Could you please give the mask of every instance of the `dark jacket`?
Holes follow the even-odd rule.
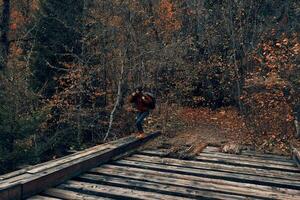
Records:
[[[150,110],[148,106],[151,101],[148,96],[144,95],[143,94],[143,93],[138,94],[136,93],[132,93],[129,97],[129,102],[134,104],[136,109],[140,112],[145,112]]]

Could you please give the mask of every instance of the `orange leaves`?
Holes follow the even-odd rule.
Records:
[[[288,45],[289,39],[288,38],[284,38],[282,41],[283,46],[284,45]]]
[[[256,61],[257,66],[255,68],[254,72],[248,74],[248,77],[245,82],[248,87],[250,86],[256,89],[251,92],[245,93],[242,100],[247,109],[247,117],[253,131],[258,139],[253,138],[253,140],[259,148],[267,149],[271,151],[275,149],[280,149],[283,151],[288,151],[288,141],[294,134],[292,106],[298,99],[292,99],[297,94],[284,94],[284,91],[289,90],[289,88],[295,87],[293,80],[297,75],[297,71],[296,56],[299,51],[299,42],[297,38],[297,34],[287,36],[287,34],[282,34],[280,38],[274,40],[275,35],[270,36],[266,36],[265,41],[259,44],[252,58]]]
[[[17,24],[16,23],[12,23],[10,26],[10,30],[15,31],[17,28]]]
[[[10,51],[13,56],[19,56],[23,53],[23,49],[16,44],[17,43],[12,43],[10,47]]]
[[[288,114],[286,118],[287,123],[288,122],[292,122],[294,119],[294,117],[290,114]]]
[[[68,69],[74,68],[74,64],[70,63],[63,63],[63,66]]]
[[[170,33],[177,31],[181,28],[181,22],[178,18],[176,14],[176,10],[174,5],[172,4],[170,0],[161,0],[161,1],[158,8],[158,19],[155,20],[155,23],[160,29],[161,30],[165,32]]]
[[[271,151],[275,149],[281,149],[285,151],[288,144],[286,138],[290,138],[293,134],[294,130],[292,120],[293,122],[292,109],[288,101],[281,90],[274,88],[265,88],[261,91],[249,92],[244,94],[243,103],[247,111],[247,122],[250,126],[253,132],[255,133],[253,139],[254,144],[260,148]]]
[[[300,51],[300,43],[298,42],[296,43],[295,43],[293,47],[291,49],[294,54],[299,55]]]
[[[173,8],[173,4],[169,1],[171,0],[161,0],[159,10],[160,8],[160,13],[164,15],[166,19],[167,18],[173,18],[174,14]]]
[[[300,45],[298,40],[297,39],[297,34],[296,34],[290,38],[287,37],[286,34],[282,34],[281,38],[274,42],[271,39],[264,42],[259,45],[259,49],[263,50],[262,51],[262,56],[259,56],[255,55],[254,58],[258,63],[263,65],[268,68],[273,72],[277,72],[281,70],[290,70],[294,67],[291,67],[291,61],[294,59],[295,55],[298,55],[300,51]]]
[[[20,26],[24,25],[26,21],[25,20],[24,16],[23,15],[20,11],[16,10],[13,10],[11,13],[11,19],[10,30],[14,31]]]
[[[116,27],[121,27],[123,23],[123,19],[119,16],[112,16],[109,21],[110,25]]]

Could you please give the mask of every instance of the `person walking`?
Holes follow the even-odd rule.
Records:
[[[143,123],[146,117],[149,116],[151,110],[155,108],[155,100],[154,96],[150,93],[147,92],[147,93],[144,92],[142,86],[138,86],[135,90],[129,97],[129,104],[130,102],[133,106],[133,109],[130,111],[133,111],[137,113],[136,115],[136,119],[135,124],[138,131],[137,133],[137,137],[140,138],[144,138],[145,136],[145,134],[143,128]]]

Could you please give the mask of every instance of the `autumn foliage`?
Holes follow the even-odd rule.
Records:
[[[296,105],[299,105],[299,81],[300,75],[299,70],[299,66],[297,66],[297,58],[299,55],[299,42],[297,39],[297,34],[291,34],[290,36],[283,34],[276,40],[267,37],[266,40],[259,44],[254,54],[256,65],[252,73],[251,72],[246,80],[246,85],[243,96],[241,97],[245,106],[246,114],[246,118],[249,126],[254,134],[252,139],[262,148],[271,150],[275,148],[279,148],[288,151],[289,149],[289,142],[296,132],[294,125],[294,112],[296,108]]]
[[[2,49],[0,57],[4,69],[0,71],[0,172],[15,169],[20,164],[33,164],[65,154],[72,149],[80,150],[86,147],[103,142],[104,137],[110,140],[128,135],[135,131],[133,114],[126,112],[127,103],[126,98],[136,85],[144,85],[145,89],[156,95],[159,111],[150,116],[148,126],[149,130],[161,128],[165,131],[179,129],[168,123],[168,119],[178,114],[178,121],[193,126],[204,124],[224,130],[227,139],[242,144],[252,145],[263,151],[287,153],[291,142],[295,140],[296,125],[300,117],[299,19],[299,4],[297,0],[292,0],[287,3],[280,1],[250,1],[175,0],[140,1],[136,0],[113,1],[35,0],[18,1],[11,0],[9,13],[1,4],[1,9],[10,17],[8,27],[0,27],[3,39],[7,37],[8,41],[1,41]],[[172,111],[173,106],[181,109],[176,112]],[[170,108],[165,114],[163,107]],[[23,155],[27,154],[34,155],[30,158]],[[112,129],[106,133],[110,124]]]
[[[155,21],[156,26],[163,32],[167,34],[171,34],[177,31],[181,28],[181,21],[179,18],[179,12],[176,8],[174,4],[171,0],[161,0],[159,5],[158,6],[158,16],[156,20]]]

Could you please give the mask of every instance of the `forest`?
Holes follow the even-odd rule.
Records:
[[[165,138],[160,145],[169,145],[179,152],[193,140],[193,148],[197,149],[203,142],[218,143],[232,143],[252,146],[261,151],[283,154],[289,153],[291,144],[300,147],[300,9],[300,1],[294,0],[99,0],[0,0],[0,174],[66,155],[72,151],[79,150],[129,135],[135,132],[133,113],[127,111],[128,105],[127,98],[137,85],[141,85],[156,96],[157,106],[145,123],[146,131],[162,130]],[[224,138],[220,142],[219,135]]]

